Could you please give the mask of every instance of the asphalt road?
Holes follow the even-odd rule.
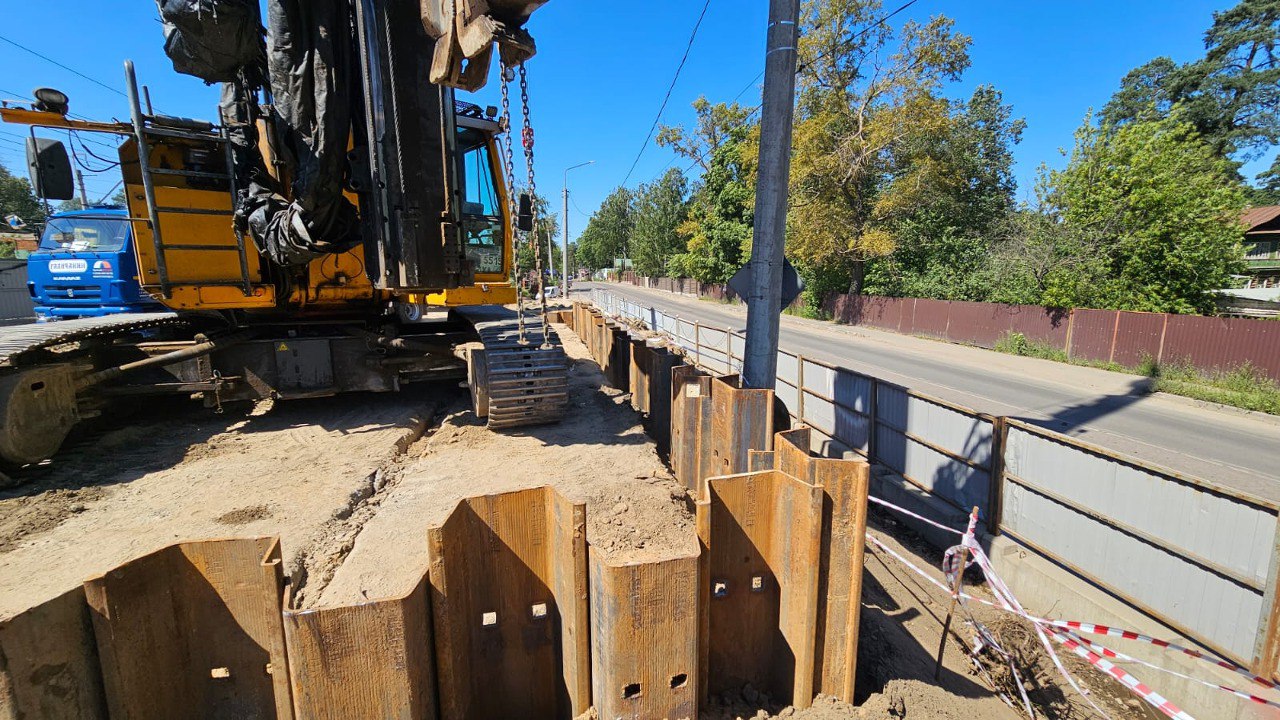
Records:
[[[1013,417],[1173,470],[1280,503],[1280,418],[1220,408],[1148,391],[1146,378],[1005,354],[886,332],[782,316],[781,348],[897,383],[982,412]],[[742,331],[745,325],[745,307],[713,303],[653,290],[610,284],[582,284],[573,295],[586,299],[581,293],[595,286],[681,317],[717,327]]]

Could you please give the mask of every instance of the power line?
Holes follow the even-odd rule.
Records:
[[[683,56],[678,66],[662,103],[645,140],[622,184],[625,187],[649,144],[673,93],[675,87],[690,54],[701,25],[708,11],[711,0],[705,0],[704,6],[691,34]]]
[[[114,87],[81,72],[73,68],[14,41],[0,34],[0,40],[72,73],[116,94],[128,98],[127,94]]]
[[[908,1],[882,18],[850,36],[849,42],[857,39],[915,5],[920,0],[908,0]],[[760,81],[764,74],[763,70],[738,93],[731,102],[735,102]],[[797,73],[804,72],[816,62],[827,57],[830,53],[823,53],[809,62],[802,65],[797,69]]]

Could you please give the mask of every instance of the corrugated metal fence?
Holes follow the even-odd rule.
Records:
[[[1087,309],[1055,309],[1035,306],[868,296],[831,295],[823,308],[836,321],[990,348],[1009,333],[1020,333],[1031,341],[1058,349],[1075,358],[1137,366],[1146,355],[1162,363],[1187,363],[1202,370],[1233,369],[1248,363],[1273,379],[1280,380],[1280,322],[1269,320],[1211,317]],[[685,295],[723,300],[737,299],[728,287],[699,283],[691,279],[647,278],[624,273],[623,282]]]
[[[1276,587],[1277,505],[1008,418],[990,416],[866,375],[784,351],[779,352],[777,393],[794,419],[813,427],[818,451],[837,456],[852,451],[890,468],[907,483],[948,503],[961,515],[976,505],[990,532],[1007,533],[1028,548],[1066,567],[1195,641],[1262,674],[1275,674],[1280,656],[1280,634]],[[607,313],[637,319],[670,337],[696,363],[712,373],[740,372],[746,342],[741,334],[692,322],[598,289],[594,301]],[[875,306],[889,315],[907,307],[901,302]]]
[[[0,325],[8,325],[28,322],[34,319],[34,305],[27,287],[28,276],[26,261],[0,260]]]

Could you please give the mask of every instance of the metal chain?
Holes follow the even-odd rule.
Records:
[[[524,126],[522,130],[522,138],[527,166],[529,192],[532,198],[533,230],[529,239],[533,246],[538,283],[542,326],[543,348],[550,347],[550,331],[545,282],[545,278],[542,267],[541,240],[539,236],[540,220],[538,211],[536,183],[534,169],[534,157],[535,135],[531,119],[529,98],[527,68],[523,62],[519,67],[519,75]]]
[[[501,73],[501,95],[503,134],[503,160],[507,186],[508,216],[507,231],[511,239],[512,265],[512,281],[517,293],[518,319],[518,342],[526,345],[524,314],[523,279],[519,262],[520,233],[517,225],[518,207],[516,192],[514,169],[514,157],[512,135],[514,131],[510,105],[510,68],[503,62],[500,67]]]

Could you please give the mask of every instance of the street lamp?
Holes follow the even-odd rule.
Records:
[[[564,172],[563,207],[563,253],[562,276],[563,297],[568,297],[569,289],[569,270],[568,255],[569,233],[569,202],[568,173],[572,170],[594,164],[594,159],[568,168]]]

